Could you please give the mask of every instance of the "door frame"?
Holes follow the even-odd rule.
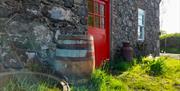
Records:
[[[110,39],[111,33],[110,31],[111,27],[110,29],[111,25],[110,27],[111,22],[110,18],[111,14],[110,15],[111,10],[110,3],[111,0],[94,0],[92,1],[100,2],[101,4],[101,2],[105,3],[105,11],[104,9],[105,13],[104,12],[105,16],[105,21],[104,19],[105,25],[104,26],[106,37],[106,45],[105,45],[107,49],[106,48],[107,52],[107,59],[110,59],[111,54],[110,56],[111,52],[110,54],[111,50],[111,47],[110,49],[111,45],[111,41],[110,43],[111,37]],[[88,25],[88,32],[90,28],[91,30],[93,28],[98,30],[98,28],[94,27]]]

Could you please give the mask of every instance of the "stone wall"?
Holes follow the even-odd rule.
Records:
[[[0,63],[3,63],[3,66],[7,68],[21,68],[25,67],[25,63],[29,60],[31,60],[35,55],[39,55],[41,57],[38,59],[46,60],[50,59],[50,57],[47,51],[55,50],[56,46],[56,40],[59,35],[83,35],[86,33],[87,29],[87,23],[86,19],[88,12],[87,13],[86,1],[84,0],[0,0],[0,41],[1,39],[0,48],[0,59],[1,59]]]
[[[111,29],[112,35],[111,34],[112,40],[112,47],[111,52],[113,56],[119,56],[120,54],[120,47],[122,47],[122,42],[125,41],[130,41],[131,46],[134,48],[136,55],[140,55],[141,54],[146,55],[151,54],[155,55],[159,55],[159,30],[159,6],[160,0],[112,0],[112,31]],[[143,43],[139,42],[137,37],[138,25],[138,8],[144,9],[146,14],[145,17],[145,39]],[[141,45],[139,49],[138,44]]]
[[[27,66],[24,64],[33,59],[35,55],[39,56],[38,60],[54,60],[50,52],[55,50],[56,46],[56,40],[59,35],[82,35],[86,34],[87,28],[87,22],[86,18],[88,14],[86,0],[0,0],[0,55],[0,61],[3,65],[0,64],[0,70],[3,69],[1,66],[8,68],[14,67],[18,69]],[[112,24],[111,36],[112,38],[111,49],[113,57],[116,53],[118,56],[120,47],[122,47],[122,42],[125,41],[130,41],[130,42],[134,49],[137,49],[137,44],[139,43],[137,39],[138,18],[138,14],[137,9],[140,8],[144,9],[146,13],[145,30],[145,41],[140,44],[145,45],[140,52],[146,55],[151,53],[155,55],[159,54],[159,22],[159,4],[160,0],[112,0],[112,18],[111,16]]]

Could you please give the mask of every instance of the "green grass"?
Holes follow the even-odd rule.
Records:
[[[28,76],[24,75],[12,75],[14,76],[7,78],[10,80],[6,80],[6,82],[0,85],[3,85],[0,87],[0,91],[61,91],[63,90],[57,87],[58,83],[59,82],[52,80],[54,79],[45,78],[47,79],[41,78],[39,78],[35,76],[27,75]]]
[[[50,87],[48,84],[44,83],[34,83],[34,84],[27,82],[25,82],[21,81],[23,82],[18,82],[11,80],[11,82],[10,80],[8,84],[6,84],[6,86],[2,88],[2,91],[62,91],[58,88],[54,87]]]
[[[137,62],[130,63],[132,62],[119,61],[121,64],[118,65],[123,69],[116,69],[116,71],[120,71],[118,75],[113,75],[105,68],[107,70],[100,69],[95,70],[92,75],[91,77],[86,83],[75,85],[71,87],[71,91],[180,91],[180,60],[173,59],[168,57],[159,57],[155,58],[145,57],[147,58],[138,59],[134,60]],[[2,88],[0,88],[0,91],[60,91],[60,89],[56,88],[56,86],[50,84],[43,80],[43,81],[35,80],[38,78],[34,78],[27,76],[15,76],[16,79],[12,79]],[[110,66],[105,66],[108,67]]]
[[[168,53],[172,53],[179,54],[180,53],[180,49],[176,48],[171,48],[173,47],[169,48],[171,47],[164,48],[166,47],[161,47],[161,51],[164,51]]]
[[[130,67],[122,72],[122,70],[119,70],[121,74],[112,76],[111,74],[99,69],[95,71],[92,75],[91,79],[86,83],[81,85],[82,86],[74,86],[72,87],[72,91],[180,91],[180,61],[178,60],[166,57],[154,58],[150,58],[146,57],[141,60],[141,62],[137,63],[136,62]],[[136,60],[137,61],[140,59]]]
[[[125,71],[129,70],[133,65],[135,61],[131,61],[130,63],[130,61],[126,61],[126,60],[119,58],[114,59],[112,62],[107,63],[111,65],[109,66],[111,69],[111,73],[114,74],[114,75],[123,73]],[[135,60],[136,60],[136,59],[135,58]],[[106,67],[106,69],[107,69],[107,68]]]
[[[180,46],[179,48],[180,42],[179,43],[180,39],[180,33],[177,33],[173,34],[167,34],[160,36],[160,42],[161,48],[160,46],[161,51],[164,51],[168,53],[175,53],[179,54],[180,52]]]
[[[164,39],[174,37],[180,37],[180,33],[177,33],[173,34],[165,34],[160,36],[160,39]]]
[[[162,57],[155,60],[158,62],[157,60],[161,60],[161,63],[163,60],[163,65],[167,65],[166,66],[162,66],[162,69],[164,69],[163,74],[159,70],[158,73],[157,71],[158,75],[149,74],[150,69],[153,64],[151,63],[154,63],[154,59],[150,59],[146,58],[143,59],[144,62],[140,64],[134,65],[134,67],[128,71],[127,71],[122,74],[118,76],[118,78],[127,84],[130,90],[135,91],[133,90],[142,91],[179,91],[178,87],[176,86],[180,85],[180,61],[170,58],[166,58]],[[155,67],[158,71],[160,66],[158,64],[158,67]],[[163,68],[164,67],[166,68]]]
[[[127,86],[120,80],[119,80],[111,75],[109,75],[103,71],[99,69],[95,71],[94,72],[92,75],[90,80],[85,84],[80,86],[76,86],[72,87],[72,91],[128,91]]]

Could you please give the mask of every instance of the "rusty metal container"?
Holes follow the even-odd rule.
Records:
[[[122,56],[123,56],[125,60],[130,61],[134,60],[133,59],[133,48],[131,47],[129,42],[123,42],[122,52]]]
[[[64,75],[69,79],[72,80],[78,78],[87,78],[91,76],[91,74],[95,68],[95,61],[94,46],[93,37],[91,36],[86,35],[82,36],[59,36],[58,40],[57,41],[57,46],[56,53],[55,68],[56,71]]]

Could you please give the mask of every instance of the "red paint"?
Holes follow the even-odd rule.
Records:
[[[93,22],[90,23],[88,29],[88,34],[92,35],[94,37],[95,51],[95,57],[96,63],[95,61],[96,67],[100,67],[100,66],[104,60],[109,59],[110,57],[110,46],[109,42],[110,38],[109,39],[110,30],[109,32],[110,28],[110,1],[108,0],[87,0],[90,2],[94,2],[93,5],[94,9],[93,7],[94,11],[93,12],[89,12],[89,16],[93,17]],[[99,12],[101,11],[100,8],[98,13],[96,12],[95,11],[96,8],[94,6],[98,3],[99,8],[101,4],[102,5],[106,6],[104,8],[104,15],[101,15],[103,14]],[[101,19],[103,20],[104,17],[104,29],[103,27],[103,23],[101,23]],[[99,18],[99,23],[96,23],[97,18]],[[96,18],[96,19],[94,18],[95,16]]]

